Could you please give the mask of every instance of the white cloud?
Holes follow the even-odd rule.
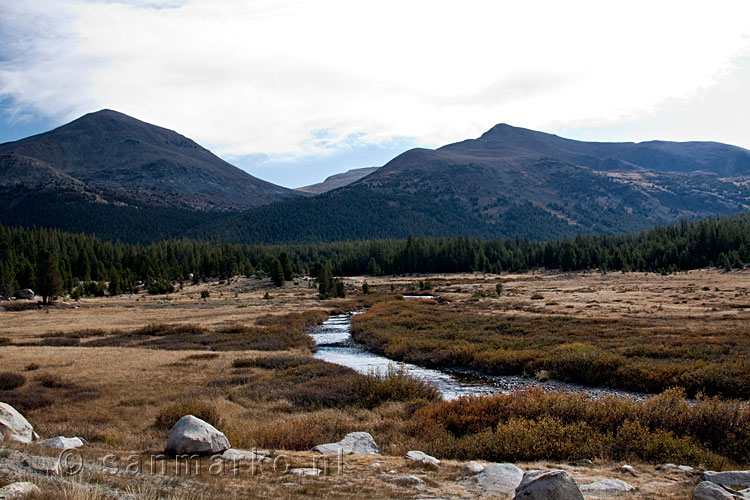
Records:
[[[0,63],[0,94],[13,96],[18,110],[30,110],[69,119],[98,107],[109,107],[177,130],[228,155],[326,155],[352,139],[373,143],[407,136],[425,144],[441,144],[477,135],[499,121],[548,130],[568,129],[582,123],[614,124],[657,112],[664,102],[689,102],[701,93],[737,74],[737,59],[750,45],[750,4],[741,0],[715,3],[666,1],[599,2],[397,1],[220,1],[215,0],[107,2],[69,0],[13,5],[11,0],[0,0],[4,15],[11,10],[16,31],[2,35],[15,56]],[[314,132],[326,130],[325,144],[315,140]],[[750,95],[738,104],[748,110]]]

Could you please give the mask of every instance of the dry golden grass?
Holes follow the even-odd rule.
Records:
[[[16,345],[0,347],[0,363],[4,372],[23,373],[27,384],[13,391],[29,391],[29,397],[46,398],[49,404],[23,412],[43,437],[80,435],[93,443],[84,453],[93,461],[107,454],[156,453],[163,449],[168,431],[155,425],[158,416],[186,400],[212,406],[221,415],[222,429],[235,447],[299,448],[314,443],[337,440],[350,431],[367,431],[374,435],[386,457],[347,457],[345,474],[317,478],[282,475],[197,478],[206,498],[242,498],[264,496],[271,498],[325,497],[330,498],[414,498],[414,489],[398,487],[383,480],[391,469],[401,475],[415,473],[427,481],[426,495],[474,498],[477,494],[460,483],[460,463],[448,460],[436,471],[418,469],[398,457],[407,450],[422,447],[424,438],[407,430],[417,406],[395,401],[370,409],[352,407],[305,410],[282,398],[248,400],[240,392],[241,386],[223,381],[247,382],[273,377],[273,364],[234,368],[235,359],[269,357],[310,358],[310,350],[302,348],[276,352],[238,351],[159,350],[140,347],[96,347],[40,345],[85,330],[130,331],[156,324],[196,325],[211,332],[238,325],[263,327],[273,317],[305,311],[338,311],[358,309],[377,300],[378,293],[409,293],[421,279],[436,284],[433,293],[450,299],[449,307],[482,315],[508,315],[533,319],[550,314],[601,319],[623,318],[678,322],[693,331],[718,323],[729,325],[750,320],[750,273],[694,272],[666,277],[640,274],[576,275],[449,275],[367,279],[375,293],[366,297],[351,292],[350,299],[320,302],[306,280],[276,290],[263,281],[241,279],[227,283],[190,286],[169,296],[148,296],[83,299],[81,303],[47,309],[0,313],[0,335]],[[659,471],[650,465],[635,464],[640,477],[622,476],[617,464],[601,462],[586,468],[544,463],[520,464],[527,469],[551,466],[567,468],[581,483],[618,476],[641,489],[627,498],[688,498],[690,488],[684,475]],[[146,499],[155,491],[168,498],[160,482],[141,484],[124,477],[98,476],[86,479],[119,489],[134,488]],[[275,451],[288,456],[297,466],[311,466],[314,455],[303,451]],[[54,498],[91,498],[71,490]],[[351,291],[360,288],[362,278],[351,278]],[[501,297],[493,296],[498,281],[505,286]],[[54,455],[55,451],[31,447],[35,453]],[[210,288],[211,297],[202,301],[199,291]],[[541,300],[530,300],[535,293],[545,297]],[[381,462],[381,468],[370,467],[375,460]],[[273,299],[262,299],[267,290]]]

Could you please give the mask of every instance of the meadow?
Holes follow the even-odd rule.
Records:
[[[314,457],[308,450],[316,444],[336,441],[350,431],[371,432],[382,451],[382,469],[372,468],[373,459],[351,457],[346,477],[294,478],[276,476],[224,479],[198,478],[197,495],[171,498],[243,498],[243,491],[278,499],[317,495],[335,498],[413,497],[413,490],[382,481],[382,470],[423,474],[430,492],[471,499],[473,492],[460,484],[460,465],[468,460],[513,461],[527,469],[555,463],[581,480],[619,476],[619,463],[630,462],[644,473],[638,478],[621,476],[652,498],[686,498],[685,479],[657,469],[664,461],[716,469],[750,465],[750,411],[746,403],[726,397],[696,396],[691,386],[675,389],[660,380],[651,387],[660,394],[642,401],[530,390],[510,394],[444,401],[434,387],[410,377],[396,367],[383,376],[361,375],[348,368],[317,360],[307,331],[333,313],[370,308],[356,319],[358,338],[364,332],[398,332],[367,343],[391,356],[427,364],[493,369],[488,357],[476,356],[494,342],[504,342],[508,353],[524,345],[525,360],[550,364],[517,365],[531,377],[546,369],[549,377],[562,377],[572,367],[550,356],[561,352],[555,345],[576,344],[636,366],[646,359],[656,367],[698,362],[684,353],[699,352],[705,362],[722,368],[734,356],[742,363],[747,347],[742,291],[750,280],[744,273],[703,275],[442,275],[368,278],[370,294],[360,292],[365,278],[348,279],[349,299],[320,301],[305,279],[278,289],[263,281],[242,279],[189,286],[168,296],[89,298],[67,304],[2,312],[0,400],[11,403],[29,419],[42,436],[79,435],[91,443],[84,453],[91,461],[108,454],[160,454],[172,423],[189,412],[221,428],[234,447],[268,449],[275,457],[283,453],[298,466],[309,466]],[[175,488],[161,483],[136,485],[124,477],[109,478],[94,474],[85,481],[121,490],[140,486],[165,499]],[[444,460],[438,471],[413,465],[398,457],[416,448]],[[399,300],[400,294],[429,293],[442,296],[442,300]],[[54,450],[6,445],[6,449],[53,455]],[[657,348],[673,354],[660,357],[642,355]],[[80,498],[58,486],[57,498]],[[451,344],[459,356],[437,347]],[[583,459],[594,461],[585,467],[572,465]],[[711,291],[691,285],[705,282]],[[210,290],[209,298],[200,299],[202,290]],[[588,307],[595,297],[600,307]]]

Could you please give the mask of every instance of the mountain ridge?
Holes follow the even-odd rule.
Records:
[[[83,116],[58,128],[17,141],[0,144],[0,157],[8,169],[15,162],[28,164],[29,158],[35,166],[54,170],[63,175],[81,182],[76,188],[97,193],[107,201],[107,194],[129,204],[211,211],[238,210],[297,196],[297,192],[258,179],[223,160],[190,139],[174,131],[144,122],[114,110],[104,109]],[[15,184],[23,184],[26,179],[20,178]]]

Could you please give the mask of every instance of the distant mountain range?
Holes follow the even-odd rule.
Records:
[[[681,219],[728,214],[747,210],[750,205],[750,150],[713,142],[678,142],[608,143],[582,142],[503,124],[497,125],[478,138],[433,149],[414,149],[403,153],[380,168],[357,169],[330,177],[322,183],[293,191],[254,178],[177,133],[139,121],[115,111],[95,112],[50,132],[0,146],[0,222],[47,226],[93,233],[103,237],[144,242],[182,235],[250,242],[300,242],[427,235],[512,236],[543,239],[585,234],[630,232]]]
[[[366,167],[364,168],[353,169],[346,172],[333,175],[326,178],[323,182],[303,187],[297,188],[298,191],[313,194],[319,194],[351,184],[372,173],[378,170],[379,167]]]

